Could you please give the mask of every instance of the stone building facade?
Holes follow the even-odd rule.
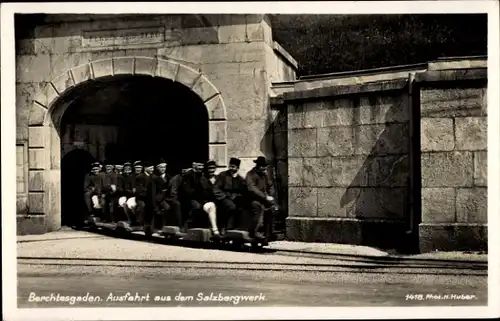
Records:
[[[52,15],[33,29],[31,36],[16,40],[16,72],[17,228],[18,234],[46,233],[61,228],[63,162],[78,150],[102,161],[107,157],[107,147],[128,132],[112,121],[127,107],[127,99],[145,100],[133,79],[141,79],[165,94],[191,101],[186,106],[167,103],[162,108],[171,112],[171,126],[189,127],[189,119],[200,119],[198,127],[206,126],[206,136],[201,129],[199,146],[224,169],[230,156],[240,157],[244,174],[251,168],[256,157],[263,155],[272,160],[279,201],[287,215],[286,238],[293,240],[361,244],[391,248],[403,243],[423,250],[461,248],[484,248],[486,243],[486,59],[440,61],[416,66],[339,75],[324,75],[296,80],[297,63],[273,38],[269,19],[264,15]],[[187,108],[201,106],[202,112]]]
[[[17,142],[18,174],[17,195],[18,233],[43,233],[59,229],[61,224],[61,195],[60,184],[62,151],[70,151],[61,148],[60,126],[62,117],[72,100],[72,94],[87,83],[100,79],[112,79],[121,75],[141,75],[170,79],[187,87],[201,99],[208,112],[209,142],[209,157],[215,159],[221,167],[227,166],[228,157],[235,156],[242,158],[242,171],[247,171],[256,157],[268,153],[263,142],[270,116],[268,91],[274,81],[294,81],[297,64],[272,38],[271,27],[264,15],[112,15],[106,16],[58,15],[48,17],[45,23],[36,27],[31,38],[18,40],[16,57],[17,119]],[[89,151],[96,157],[97,150],[92,151],[92,141],[74,141],[74,147]]]

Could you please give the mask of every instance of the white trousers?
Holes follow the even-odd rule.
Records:
[[[134,210],[136,207],[137,206],[136,199],[135,197],[132,197],[127,200],[126,201],[126,205],[130,210]]]
[[[92,199],[93,207],[96,209],[100,209],[101,207],[100,200],[99,202],[99,197],[97,195],[93,195],[91,199]]]
[[[214,213],[215,215],[216,211],[216,205],[212,202],[208,202],[203,205],[203,210],[207,213],[209,214]]]
[[[219,233],[218,230],[216,218],[216,205],[212,202],[208,202],[203,205],[203,209],[208,215],[209,221],[212,228],[213,233]]]
[[[118,200],[118,204],[120,207],[124,207],[127,201],[127,198],[124,196],[120,197]]]

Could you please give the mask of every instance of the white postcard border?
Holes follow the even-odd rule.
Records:
[[[500,155],[499,140],[500,134],[499,113],[499,8],[498,1],[441,1],[353,2],[261,2],[257,4],[251,2],[147,3],[7,3],[1,4],[1,72],[2,94],[1,98],[2,186],[2,278],[4,313],[4,320],[99,320],[210,319],[346,319],[367,318],[371,319],[402,318],[486,318],[500,315],[500,309],[496,303],[500,302],[499,290],[500,280],[499,276],[500,266],[499,252],[500,238],[499,173],[498,165]],[[400,13],[488,13],[488,217],[489,263],[488,290],[489,306],[484,308],[462,307],[441,307],[339,308],[125,308],[95,308],[23,309],[17,309],[16,219],[14,214],[16,201],[15,184],[15,140],[16,134],[15,119],[15,73],[16,69],[14,39],[14,13],[194,13],[272,13],[295,14],[328,13],[335,14]]]

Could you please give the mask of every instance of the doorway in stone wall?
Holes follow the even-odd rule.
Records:
[[[209,156],[209,122],[207,109],[200,98],[186,86],[168,79],[146,76],[130,75],[132,76],[114,76],[85,83],[74,88],[65,99],[68,106],[62,116],[58,130],[61,143],[62,160],[76,153],[75,149],[84,151],[90,156],[85,159],[86,164],[71,160],[77,156],[71,156],[68,161],[69,165],[61,166],[61,178],[72,177],[78,181],[83,180],[83,175],[89,171],[90,162],[96,160],[101,162],[108,161],[114,164],[138,160],[153,162],[163,157],[168,163],[168,170],[174,173],[191,165],[192,161],[198,159],[205,162]],[[83,185],[65,183],[73,191],[65,191],[61,196],[61,202],[66,204],[65,195],[81,194],[83,200]],[[62,208],[62,217],[73,210],[67,206]],[[74,166],[83,166],[86,170],[81,170]]]

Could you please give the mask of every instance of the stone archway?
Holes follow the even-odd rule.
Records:
[[[51,81],[45,84],[33,101],[29,116],[28,149],[29,177],[29,185],[28,204],[30,214],[45,215],[45,223],[48,232],[59,229],[61,224],[60,168],[61,164],[60,145],[60,138],[57,130],[63,115],[69,104],[64,102],[64,98],[68,96],[77,86],[96,79],[121,75],[142,75],[165,78],[181,83],[199,96],[207,109],[209,117],[209,156],[217,161],[223,167],[227,166],[227,133],[226,108],[220,91],[200,72],[174,61],[145,57],[119,57],[93,61],[80,65],[66,71]]]

